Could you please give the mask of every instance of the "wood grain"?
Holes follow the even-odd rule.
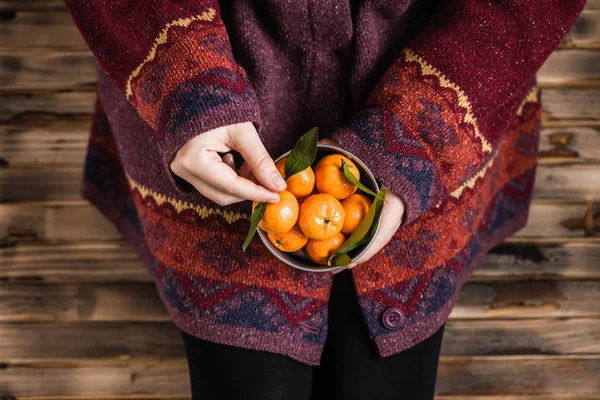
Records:
[[[83,114],[88,116],[84,124],[88,127],[91,122],[89,115],[93,112],[93,108],[96,96],[95,91],[85,90],[78,90],[74,91],[57,91],[25,93],[0,92],[0,121],[6,121],[31,115],[35,118],[27,120],[28,124],[32,122],[37,123],[36,127],[41,128],[50,126],[45,119],[40,118],[40,115],[50,114],[53,116],[62,116],[67,118],[55,119],[50,125],[51,128],[55,125],[61,126],[66,124],[72,124],[73,119],[73,115]]]
[[[5,167],[13,167],[39,165],[73,165],[82,170],[87,147],[90,125],[87,121],[83,123],[73,123],[60,126],[38,127],[0,125],[0,159]]]
[[[160,301],[153,285],[145,283],[82,284],[16,284],[0,282],[0,321],[155,321],[167,321],[168,317],[164,308]]]
[[[475,270],[471,280],[505,279],[527,277],[565,279],[587,278],[592,279],[600,279],[600,273],[599,263],[600,257],[600,244],[592,243],[578,243],[557,243],[542,245],[523,243],[505,243],[492,249],[487,255],[481,266]]]
[[[442,354],[447,356],[466,355],[484,355],[553,354],[600,354],[600,319],[538,319],[524,320],[519,320],[452,320],[448,322],[444,331]]]
[[[29,10],[39,11],[44,10],[65,10],[65,4],[63,0],[0,0],[0,10],[6,11]]]
[[[23,280],[35,280],[43,282],[150,282],[150,277],[145,267],[127,243],[120,241],[103,242],[54,244],[45,242],[37,243],[18,242],[10,246],[0,247],[0,279]],[[480,267],[475,270],[470,281],[511,280],[528,278],[581,279],[600,279],[600,269],[597,264],[600,259],[600,243],[558,243],[548,244],[522,243],[505,243],[493,249],[488,253]]]
[[[59,206],[51,203],[41,204],[18,204],[12,205],[0,204],[0,241],[9,238],[17,239],[28,238],[36,238],[54,240],[94,240],[119,239],[120,237],[113,225],[96,209],[90,205],[78,201],[73,206],[63,202]]]
[[[563,163],[555,165],[539,165],[537,169],[533,197],[540,199],[577,199],[600,200],[600,163],[583,165],[567,163]]]
[[[457,306],[452,313],[452,318],[488,318],[511,317],[518,318],[529,317],[533,318],[564,317],[593,317],[600,316],[600,310],[592,303],[600,301],[600,281],[549,281],[489,282],[472,282],[465,285],[459,294]]]
[[[78,365],[121,365],[130,361],[143,362],[158,362],[166,360],[183,360],[185,353],[179,331],[171,322],[97,322],[43,323],[0,323],[0,363],[27,364],[72,363]],[[444,356],[467,356],[524,354],[549,355],[600,354],[600,319],[576,319],[556,320],[524,319],[519,321],[511,320],[450,320],[445,329],[442,350]]]
[[[589,9],[585,9],[578,18],[572,28],[563,41],[563,46],[571,47],[592,48],[597,49],[600,45],[600,10]]]
[[[550,88],[543,88],[541,93],[542,103],[545,121],[549,120],[566,119],[589,119],[596,120],[600,119],[600,90],[588,89],[578,89],[556,88],[548,87]]]
[[[20,11],[15,13],[9,18],[5,18],[0,24],[0,51],[6,53],[12,50],[35,49],[41,52],[45,52],[61,50],[66,51],[74,49],[87,50],[87,46],[69,14],[65,11],[55,12],[50,11],[40,12],[34,12]],[[586,35],[582,31],[579,35]]]
[[[543,129],[540,134],[539,157],[540,164],[557,159],[577,161],[591,161],[596,162],[600,161],[600,128],[596,127],[567,127],[559,128]]]
[[[36,279],[48,282],[83,282],[93,281],[110,282],[127,281],[150,282],[150,277],[145,267],[135,253],[125,241],[107,242],[59,244],[45,243],[17,243],[13,246],[0,247],[0,263],[3,267],[0,271],[0,278],[23,279]]]
[[[597,65],[600,65],[600,52],[589,50],[567,50],[554,51],[537,73],[538,82],[541,86],[572,85],[587,86],[591,83],[600,79],[600,70]]]
[[[45,54],[29,53],[25,51],[0,55],[0,88],[5,91],[44,90],[55,90],[72,89],[95,85],[96,79],[96,68],[94,58],[88,51],[60,52]]]
[[[168,317],[160,301],[153,285],[148,283],[125,283],[87,284],[53,283],[38,284],[28,283],[0,282],[0,322],[31,321],[167,321]],[[595,318],[600,317],[600,309],[596,306],[600,300],[600,281],[567,281],[538,280],[518,282],[472,282],[465,285],[460,293],[457,305],[450,318],[468,319],[487,318],[551,318],[578,317]]]
[[[84,322],[82,323],[0,323],[0,362],[37,364],[42,363],[71,362],[80,365],[112,365],[130,361],[147,361],[182,360],[185,356],[182,340],[178,329],[170,322],[135,323],[131,322]],[[580,326],[589,332],[594,326],[584,323]]]
[[[437,393],[441,395],[517,395],[531,393],[542,395],[548,394],[593,395],[597,394],[600,371],[600,359],[592,357],[570,357],[442,357],[438,372]],[[70,368],[66,367],[41,367],[35,368],[9,364],[0,375],[0,387],[10,387],[8,394],[18,398],[30,396],[96,396],[109,393],[113,396],[130,395],[161,395],[184,396],[189,392],[187,367],[184,362],[167,362],[158,364],[132,364],[127,366]]]

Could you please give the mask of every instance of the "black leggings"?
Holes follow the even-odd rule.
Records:
[[[350,271],[344,271],[335,275],[329,305],[329,329],[320,366],[314,367],[301,363],[282,355],[217,344],[199,339],[183,333],[183,337],[188,358],[193,400],[229,399],[244,400],[373,400],[401,399],[418,400],[433,400],[437,368],[444,327],[423,342],[403,352],[382,359],[378,354],[377,349],[366,328],[356,296]]]

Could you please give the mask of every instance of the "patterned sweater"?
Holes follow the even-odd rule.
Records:
[[[318,365],[327,333],[327,310],[332,275],[301,272],[281,264],[255,239],[245,254],[240,249],[249,225],[250,202],[220,208],[170,172],[169,165],[177,150],[195,135],[225,125],[252,120],[272,157],[288,150],[302,133],[314,126],[362,159],[382,183],[406,201],[407,218],[388,245],[370,261],[352,270],[354,282],[366,325],[382,356],[394,354],[425,340],[447,320],[462,285],[489,250],[526,224],[536,169],[540,118],[540,93],[534,82],[535,73],[566,34],[584,5],[584,0],[380,0],[229,0],[67,0],[69,10],[98,61],[98,96],[85,167],[82,194],[113,222],[146,263],[173,321],[183,331],[214,342],[283,354],[308,364]]]

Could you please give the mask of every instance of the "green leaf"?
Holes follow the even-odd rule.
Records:
[[[317,127],[314,127],[302,136],[296,143],[287,158],[285,166],[285,180],[311,166],[315,159],[317,151],[318,133]]]
[[[373,236],[377,227],[377,224],[382,211],[387,190],[383,189],[376,196],[365,216],[356,229],[337,252],[330,257],[328,261],[329,265],[346,265],[351,262],[347,253],[367,243]],[[341,263],[348,261],[346,264]]]
[[[379,193],[376,193],[371,190],[364,185],[354,176],[350,170],[350,168],[354,168],[348,164],[345,160],[342,159],[342,168],[345,176],[349,181],[355,185],[365,193],[377,197]]]
[[[244,252],[245,252],[250,243],[250,242],[256,233],[258,225],[264,214],[266,209],[266,202],[261,202],[255,207],[251,217],[251,224],[246,238],[243,244],[242,248]]]
[[[345,266],[351,263],[352,261],[350,257],[346,254],[340,254],[330,259],[329,260],[328,265],[331,266]]]

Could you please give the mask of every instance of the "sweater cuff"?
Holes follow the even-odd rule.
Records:
[[[424,212],[439,203],[445,190],[433,163],[429,158],[423,146],[416,139],[400,136],[395,138],[393,145],[386,136],[398,131],[400,122],[395,120],[394,116],[382,109],[367,109],[356,115],[351,122],[332,134],[332,138],[341,146],[355,155],[366,165],[381,184],[399,196],[405,202],[405,215],[402,226],[408,225]]]
[[[224,126],[247,122],[253,122],[258,132],[261,125],[260,108],[247,81],[242,85],[248,88],[240,93],[233,93],[225,88],[208,86],[192,87],[187,85],[179,90],[169,99],[170,108],[165,114],[157,132],[158,137],[157,144],[161,157],[161,161],[168,177],[177,193],[186,194],[195,191],[192,185],[180,178],[172,172],[170,165],[178,150],[189,141],[195,137],[205,132]]]
[[[190,140],[201,133],[223,126],[249,121],[260,126],[260,114],[258,100],[246,73],[242,67],[235,62],[225,27],[220,21],[207,24],[201,17],[186,27],[171,27],[150,54],[129,77],[125,86],[125,92],[128,99],[141,116],[153,129],[164,167],[176,191],[183,193],[191,192],[194,188],[171,173],[170,164],[179,149]],[[214,12],[205,15],[215,19]]]

